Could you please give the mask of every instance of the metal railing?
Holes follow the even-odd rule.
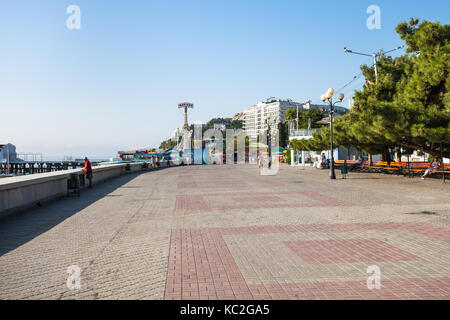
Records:
[[[315,128],[311,128],[313,129],[300,129],[296,130],[296,129],[289,130],[289,136],[312,136],[312,134],[319,131],[321,129]]]

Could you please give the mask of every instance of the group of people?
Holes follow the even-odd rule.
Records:
[[[159,156],[155,157],[157,158],[151,157],[150,160],[150,167],[155,168],[160,168],[160,164],[161,165]]]
[[[259,170],[265,166],[269,169],[271,168],[272,163],[272,159],[268,155],[266,156],[259,152],[258,154],[257,161]]]

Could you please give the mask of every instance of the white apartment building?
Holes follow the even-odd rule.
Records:
[[[279,122],[283,122],[284,120],[285,111],[290,108],[299,108],[300,111],[304,108],[302,103],[293,102],[292,100],[282,100],[271,97],[265,101],[260,102],[255,105],[248,108],[244,111],[244,128],[246,135],[251,137],[255,137],[267,130],[267,125],[265,120],[268,115],[270,115],[270,126],[275,127]]]
[[[269,114],[271,116],[270,125],[273,127],[284,120],[285,110],[292,108],[298,108],[299,111],[317,108],[326,112],[329,111],[329,105],[325,104],[313,104],[309,101],[302,103],[295,102],[289,99],[285,100],[277,99],[272,97],[255,105],[248,108],[244,111],[244,129],[247,136],[255,137],[262,133],[267,129],[267,125],[265,121],[266,118]],[[347,108],[339,106],[335,106],[336,113],[344,114],[349,111]]]

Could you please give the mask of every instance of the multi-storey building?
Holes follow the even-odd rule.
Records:
[[[292,108],[297,108],[299,111],[313,109],[319,109],[326,112],[329,112],[329,105],[325,104],[313,104],[309,101],[302,103],[295,102],[289,99],[285,100],[277,99],[272,97],[248,108],[244,112],[244,129],[247,135],[251,137],[255,137],[264,132],[267,128],[267,124],[265,120],[268,115],[270,115],[270,125],[273,127],[280,122],[283,122],[286,110]],[[344,114],[349,111],[347,108],[339,106],[335,106],[335,110],[337,114]]]
[[[255,137],[264,132],[267,128],[266,117],[271,116],[269,121],[271,126],[274,127],[280,122],[283,122],[284,120],[285,111],[290,108],[299,108],[299,110],[302,110],[303,104],[295,102],[291,100],[282,100],[274,98],[270,98],[265,101],[260,102],[255,105],[248,108],[244,111],[244,129],[247,135],[251,137]]]

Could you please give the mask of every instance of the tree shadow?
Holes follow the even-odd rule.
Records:
[[[22,211],[9,216],[5,217],[0,220],[0,256],[1,256],[19,247],[52,228],[71,216],[76,214],[100,199],[107,196],[114,196],[109,194],[145,172],[137,172],[120,176],[103,182],[98,185],[94,185],[93,189],[82,189],[80,197],[66,197],[43,206]]]

